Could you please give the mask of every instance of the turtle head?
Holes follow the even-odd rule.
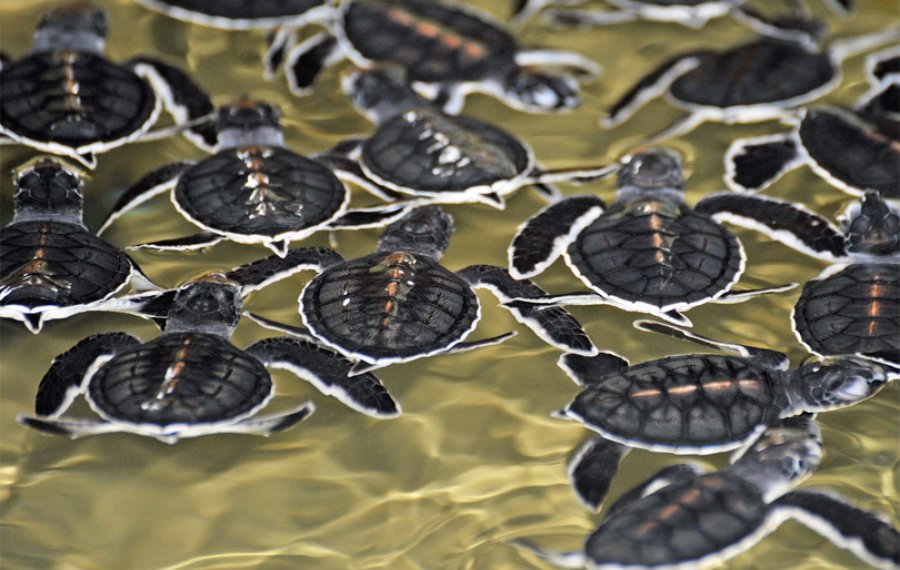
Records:
[[[900,209],[882,198],[879,193],[870,191],[858,202],[851,205],[842,216],[842,224],[846,240],[847,250],[852,253],[880,256],[888,256],[900,253]]]
[[[108,17],[104,10],[88,2],[79,2],[64,4],[48,12],[44,15],[35,32],[32,52],[38,52],[56,50],[66,50],[80,52],[100,53],[104,50],[108,27]]]
[[[852,356],[841,356],[828,358],[807,364],[794,371],[788,383],[789,395],[795,409],[813,412],[823,411],[848,406],[863,400],[877,393],[891,379],[891,371],[879,363],[865,358]]]
[[[376,251],[385,253],[402,252],[425,256],[437,260],[442,256],[448,245],[450,237],[453,232],[453,218],[439,207],[434,205],[413,209],[403,217],[389,225],[384,232],[380,240]]]
[[[393,78],[383,71],[373,70],[360,70],[352,73],[345,77],[342,84],[343,89],[357,109],[375,123],[379,123],[412,109],[430,107],[431,103],[427,101],[405,84]]]
[[[241,318],[242,298],[240,284],[219,273],[210,273],[182,286],[176,293],[166,320],[165,332],[204,332],[229,337]]]
[[[13,222],[22,222],[37,218],[44,219],[53,218],[74,223],[82,224],[83,195],[81,190],[83,181],[81,172],[74,167],[66,164],[61,160],[53,157],[39,157],[18,169],[14,176],[17,189],[14,199],[15,211]]]
[[[551,74],[528,68],[520,68],[506,79],[504,87],[505,95],[511,106],[527,111],[540,113],[569,111],[581,106],[582,102],[578,83],[573,77],[563,74]]]
[[[617,201],[623,202],[638,199],[649,199],[668,198],[679,202],[683,200],[684,184],[684,174],[681,156],[675,151],[667,148],[655,147],[638,151],[623,158],[618,175],[617,188]]]
[[[767,427],[750,446],[738,454],[731,466],[727,468],[730,473],[741,477],[755,484],[763,494],[767,502],[772,500],[783,494],[807,477],[819,466],[823,452],[823,444],[819,427],[815,422],[813,414],[803,414],[783,419],[774,425]]]
[[[236,148],[246,146],[284,146],[284,140],[283,131],[280,123],[281,113],[277,106],[264,101],[243,96],[231,104],[220,108],[217,113],[217,125],[219,149]]]

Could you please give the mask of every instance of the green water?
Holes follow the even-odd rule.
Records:
[[[311,418],[293,430],[266,439],[250,436],[211,436],[170,445],[132,435],[104,435],[74,441],[32,433],[14,422],[15,414],[31,411],[36,387],[52,358],[90,333],[121,330],[149,339],[157,333],[151,324],[129,316],[96,314],[50,323],[39,337],[16,324],[0,322],[0,506],[0,564],[5,569],[101,570],[148,569],[469,569],[548,568],[545,564],[507,544],[511,538],[529,538],[551,549],[576,549],[599,519],[577,503],[565,476],[565,458],[587,433],[582,427],[549,417],[577,393],[575,385],[554,365],[559,352],[543,344],[484,293],[484,317],[473,339],[518,330],[521,334],[501,346],[393,366],[378,373],[405,411],[399,419],[379,422],[352,411],[290,375],[276,371],[276,411],[310,398],[319,408]],[[606,133],[595,126],[602,113],[634,80],[673,53],[699,46],[726,46],[752,35],[729,20],[719,20],[699,32],[672,25],[641,23],[594,31],[556,31],[534,24],[523,32],[523,43],[579,50],[605,65],[604,77],[586,87],[584,108],[564,116],[531,116],[515,112],[486,97],[471,97],[465,112],[500,123],[528,141],[547,167],[611,161],[679,115],[663,102],[654,102],[621,127]],[[302,154],[323,150],[340,139],[372,129],[337,91],[339,72],[326,72],[312,97],[291,97],[283,80],[263,81],[259,62],[263,33],[228,33],[175,22],[124,0],[103,0],[112,20],[109,55],[118,60],[151,52],[191,70],[221,105],[243,92],[272,100],[283,108],[289,145]],[[803,486],[822,486],[897,521],[900,504],[897,481],[900,392],[895,385],[860,406],[820,416],[827,452],[820,468]],[[789,314],[799,290],[735,305],[699,307],[689,313],[698,331],[709,336],[781,349],[797,363],[807,355],[790,331]],[[544,204],[527,188],[511,198],[503,213],[481,206],[450,206],[458,231],[443,262],[452,269],[479,262],[506,265],[506,249],[516,226]],[[94,228],[125,186],[156,165],[204,155],[181,138],[128,146],[101,156],[100,165],[87,184],[87,222]],[[796,523],[787,523],[755,548],[729,562],[727,568],[853,568],[862,563]],[[688,202],[722,188],[722,154],[731,138],[773,132],[775,124],[749,126],[705,126],[671,144],[684,153],[689,173]],[[693,349],[689,345],[632,330],[633,314],[606,307],[577,307],[573,309],[600,348],[614,350],[635,362]],[[267,254],[263,248],[223,244],[198,255],[135,253],[136,260],[154,280],[169,287],[213,269],[229,268]],[[737,230],[750,258],[742,283],[749,287],[813,278],[826,266],[749,232]],[[125,216],[106,236],[112,243],[124,245],[193,233],[164,196]],[[0,46],[16,58],[27,50],[34,25],[52,2],[0,1]],[[850,199],[801,168],[773,187],[768,194],[802,202],[831,216]],[[813,1],[837,37],[878,29],[899,19],[895,1],[864,1],[851,19],[838,20]],[[248,308],[270,317],[296,323],[296,295],[310,275],[301,274],[253,295]],[[612,490],[614,497],[678,457],[637,451],[626,457]],[[11,216],[10,170],[35,154],[20,147],[1,147],[0,161],[3,222]],[[845,63],[845,81],[827,100],[847,104],[865,91],[861,57]],[[347,258],[368,253],[375,244],[378,231],[335,234],[337,248]],[[567,291],[579,284],[559,262],[537,280],[551,291]],[[270,334],[245,320],[233,338],[239,347]],[[611,200],[611,181],[565,192],[594,192]],[[509,3],[481,0],[472,3],[501,14]],[[709,467],[725,464],[725,455],[704,458]],[[78,404],[69,413],[90,415],[86,405]],[[306,241],[311,245],[328,245],[325,235]]]

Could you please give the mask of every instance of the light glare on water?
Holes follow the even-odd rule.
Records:
[[[169,445],[132,435],[102,435],[73,441],[34,433],[15,423],[16,414],[32,411],[36,386],[53,358],[89,334],[122,330],[150,340],[158,333],[151,324],[130,316],[94,314],[51,323],[36,338],[18,324],[0,322],[0,497],[3,519],[0,549],[4,569],[102,570],[315,569],[464,569],[549,568],[507,542],[525,537],[549,549],[577,550],[599,519],[578,504],[566,478],[564,461],[587,434],[580,426],[549,417],[578,392],[556,364],[558,353],[521,326],[488,294],[480,294],[484,316],[472,339],[518,330],[519,335],[502,345],[385,368],[378,374],[404,410],[399,419],[379,421],[358,414],[285,372],[273,371],[278,394],[270,412],[313,399],[318,411],[295,429],[268,438],[234,435],[210,436]],[[528,141],[545,167],[609,163],[680,115],[658,100],[612,132],[596,126],[605,109],[639,77],[675,53],[703,46],[723,47],[753,36],[746,29],[724,18],[699,30],[648,22],[591,30],[555,30],[533,23],[522,32],[523,44],[573,49],[597,60],[606,69],[602,78],[584,88],[584,108],[563,116],[533,116],[515,112],[486,97],[470,97],[465,112],[498,123]],[[125,0],[102,0],[112,19],[108,55],[119,62],[140,54],[154,54],[189,70],[221,105],[246,92],[281,106],[289,146],[302,154],[324,150],[343,138],[372,131],[337,89],[343,67],[325,73],[311,97],[292,97],[282,77],[266,83],[259,60],[264,46],[263,32],[226,32],[176,22]],[[830,489],[860,506],[898,521],[898,388],[892,385],[873,399],[851,408],[819,416],[827,451],[820,469],[803,486]],[[689,312],[697,331],[708,336],[785,350],[796,365],[808,355],[790,332],[789,315],[800,289],[735,305],[707,305]],[[474,263],[507,264],[506,249],[518,225],[544,204],[534,191],[522,189],[502,213],[483,206],[449,206],[458,230],[442,263],[453,270]],[[86,222],[95,228],[125,186],[158,165],[203,154],[181,138],[124,147],[100,156],[100,166],[86,183]],[[733,569],[863,567],[858,559],[795,523],[788,523],[757,546],[726,564]],[[707,125],[671,144],[686,156],[689,204],[722,187],[722,154],[732,139],[782,130],[770,123],[750,126]],[[607,307],[574,307],[573,311],[601,349],[614,350],[635,362],[694,350],[693,346],[631,329],[635,315]],[[226,269],[268,254],[262,247],[223,244],[194,255],[133,253],[149,277],[170,287],[214,269]],[[748,267],[741,284],[747,288],[814,278],[826,266],[749,231],[735,230],[748,251]],[[190,234],[197,230],[178,216],[166,196],[120,218],[105,237],[119,246]],[[830,217],[851,199],[803,168],[786,176],[766,194],[803,203]],[[4,0],[0,6],[0,47],[16,59],[27,51],[36,21],[55,2]],[[875,30],[897,20],[896,2],[861,0],[853,17],[838,20],[818,1],[809,2],[838,38]],[[246,302],[249,310],[297,325],[296,298],[310,274],[304,273],[262,290]],[[680,457],[636,451],[626,457],[612,488],[613,498]],[[842,85],[825,100],[847,105],[866,90],[861,56],[846,63]],[[0,158],[3,223],[10,219],[13,188],[6,173],[36,153],[4,145]],[[377,230],[334,234],[338,250],[347,258],[368,254],[377,243]],[[552,292],[565,292],[581,286],[560,261],[536,280]],[[241,347],[271,334],[245,319],[233,339]],[[592,191],[611,202],[612,181],[566,189],[567,195]],[[513,2],[469,2],[502,16]],[[708,468],[725,465],[726,455],[702,458]],[[94,412],[81,402],[68,413],[88,417]],[[329,245],[328,236],[318,235],[303,244]],[[354,200],[372,200],[355,191]]]

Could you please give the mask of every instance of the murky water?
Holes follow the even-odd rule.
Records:
[[[2,514],[0,549],[3,568],[60,570],[296,568],[487,569],[547,567],[507,542],[525,536],[550,548],[576,549],[598,520],[577,503],[565,477],[565,458],[587,433],[581,427],[549,417],[578,391],[555,364],[558,354],[520,326],[485,293],[485,314],[475,338],[517,329],[521,334],[501,346],[394,366],[379,373],[405,411],[399,419],[378,422],[350,410],[288,374],[274,372],[278,393],[272,410],[313,399],[319,410],[299,427],[268,439],[249,436],[211,436],[170,445],[131,435],[105,435],[73,441],[36,434],[14,423],[15,414],[31,410],[37,384],[53,357],[90,333],[121,330],[149,339],[157,333],[152,325],[129,316],[93,314],[53,323],[37,338],[16,324],[0,323],[0,426]],[[511,111],[489,98],[471,97],[466,112],[498,122],[527,140],[549,167],[610,161],[679,115],[658,101],[619,128],[605,133],[595,126],[603,110],[638,77],[672,53],[698,46],[724,46],[752,35],[731,21],[720,20],[699,32],[672,25],[641,23],[594,31],[556,31],[532,24],[523,33],[524,44],[577,49],[605,65],[605,76],[585,89],[585,107],[565,116],[530,116]],[[283,107],[289,145],[304,154],[324,149],[341,139],[371,129],[337,91],[339,73],[328,72],[312,97],[292,98],[282,78],[267,83],[261,76],[262,33],[229,33],[177,23],[124,0],[104,0],[112,21],[109,54],[116,60],[150,52],[190,69],[220,105],[243,93],[270,99]],[[860,406],[820,416],[828,454],[817,473],[804,485],[825,487],[897,521],[900,509],[897,478],[900,401],[896,385]],[[799,290],[738,305],[706,306],[690,311],[697,331],[709,336],[781,349],[797,363],[807,355],[791,333],[788,317]],[[544,204],[527,188],[512,198],[503,213],[481,206],[449,207],[458,229],[444,262],[450,269],[476,263],[506,264],[506,249],[516,226]],[[94,228],[122,189],[151,168],[172,160],[204,156],[187,142],[179,139],[130,146],[105,154],[87,187],[87,222]],[[728,563],[728,568],[849,568],[862,563],[795,523],[788,523],[754,549]],[[693,350],[689,345],[632,330],[633,315],[609,307],[573,308],[598,345],[637,361]],[[731,138],[772,132],[774,124],[736,127],[706,126],[672,144],[685,154],[690,173],[688,202],[722,188],[722,154]],[[198,255],[135,253],[136,259],[153,279],[171,287],[211,269],[228,268],[267,254],[262,248],[224,244]],[[747,231],[736,231],[748,249],[749,264],[742,284],[753,286],[814,278],[825,266]],[[107,236],[114,244],[124,245],[192,233],[164,196],[122,219]],[[38,16],[54,2],[4,0],[0,5],[0,46],[16,58],[26,52]],[[801,168],[777,184],[768,194],[803,202],[832,216],[849,198]],[[810,2],[839,38],[898,22],[895,1],[861,0],[858,12],[847,21],[831,17],[820,2]],[[254,295],[248,308],[273,318],[297,323],[296,295],[309,275],[304,273]],[[614,497],[678,457],[636,451],[626,458],[611,493]],[[829,100],[848,104],[865,90],[860,57],[846,63],[844,82]],[[347,258],[371,251],[377,231],[336,234],[337,247]],[[550,291],[568,291],[577,283],[559,262],[538,280]],[[1,147],[0,168],[4,174],[34,154],[19,147]],[[233,338],[239,347],[270,334],[245,320]],[[1,176],[3,222],[10,217],[12,188],[7,173]],[[610,200],[612,181],[566,192],[594,192]],[[481,0],[473,3],[502,15],[508,3]],[[703,464],[722,465],[728,458],[714,455]],[[327,246],[327,236],[317,236],[306,243]],[[91,414],[86,405],[76,405],[71,414]]]

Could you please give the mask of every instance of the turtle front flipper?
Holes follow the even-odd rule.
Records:
[[[35,413],[44,419],[49,418],[56,418],[66,411],[77,395],[83,392],[92,374],[106,361],[121,352],[138,346],[142,343],[135,337],[125,333],[106,333],[87,337],[66,352],[56,357],[38,387],[35,404]]]
[[[300,378],[308,381],[324,394],[333,396],[346,405],[364,414],[379,418],[395,417],[400,414],[400,408],[384,387],[379,379],[371,373],[349,376],[353,363],[341,356],[316,344],[295,338],[278,337],[261,340],[248,347],[246,351],[257,358],[267,366],[287,370]]]
[[[339,61],[342,55],[336,37],[330,33],[322,31],[289,50],[285,64],[289,87],[292,93],[296,95],[305,95],[311,90],[320,72]]]
[[[593,196],[579,196],[560,201],[545,208],[518,228],[508,252],[511,275],[517,279],[532,277],[542,272],[554,262],[577,236],[603,212],[605,205],[602,200]]]
[[[665,467],[642,483],[623,494],[610,506],[606,513],[606,520],[640,499],[666,486],[679,482],[686,481],[703,473],[703,469],[698,465],[690,463],[684,463]]]
[[[602,383],[604,377],[610,374],[617,374],[628,368],[630,362],[620,356],[609,352],[601,352],[591,356],[586,356],[578,354],[567,353],[560,356],[557,362],[558,366],[577,384],[581,386],[592,384]]]
[[[324,164],[330,169],[342,180],[356,185],[382,200],[389,201],[405,199],[410,196],[395,191],[379,184],[371,179],[365,172],[357,161],[347,156],[350,152],[344,152],[350,149],[343,147],[342,151],[333,149],[327,152],[312,155],[313,159]],[[350,141],[342,141],[339,145],[343,143],[359,145],[355,138]]]
[[[0,71],[9,66],[13,62],[9,55],[5,52],[0,51]]]
[[[340,217],[328,223],[328,228],[333,230],[344,229],[356,230],[383,227],[397,221],[408,213],[410,209],[418,205],[419,201],[408,201],[410,202],[397,203],[374,207],[351,209],[346,211]]]
[[[293,46],[296,41],[296,29],[284,26],[279,26],[267,32],[266,39],[266,50],[263,57],[263,62],[265,70],[264,75],[265,79],[272,79],[277,71],[284,61],[287,53]]]
[[[798,151],[797,144],[792,134],[778,134],[754,138],[740,139],[731,143],[725,156],[726,182],[731,190],[747,192],[757,192],[773,184],[788,172],[801,166],[804,162]]]
[[[567,473],[571,484],[579,501],[589,509],[595,511],[600,507],[608,492],[621,460],[630,449],[626,446],[607,440],[600,436],[588,439],[572,456],[567,464]]]
[[[515,56],[515,62],[521,66],[540,66],[564,68],[584,79],[594,79],[602,73],[602,67],[596,62],[577,52],[551,49],[532,49],[518,51]]]
[[[635,21],[639,19],[639,15],[633,11],[621,9],[589,10],[579,9],[555,8],[546,11],[540,19],[549,25],[556,27],[574,27],[585,28],[621,24]]]
[[[838,546],[851,551],[862,560],[876,568],[895,568],[900,566],[900,533],[897,528],[874,514],[860,509],[834,497],[819,492],[803,491],[794,491],[784,495],[773,503],[773,515],[786,518],[793,518]]]
[[[20,415],[16,419],[22,425],[50,435],[67,436],[74,439],[82,436],[123,431],[122,425],[102,420],[96,420],[65,418],[45,418]]]
[[[174,238],[149,242],[128,246],[128,250],[145,249],[160,251],[180,251],[203,250],[211,247],[226,239],[225,236],[211,232],[202,232],[192,235],[178,238]]]
[[[261,327],[293,336],[311,342],[316,342],[315,338],[307,328],[303,327],[290,325],[266,318],[253,312],[246,312],[244,315]]]
[[[208,95],[195,84],[187,74],[175,67],[149,57],[139,57],[130,60],[128,64],[134,72],[148,81],[156,94],[163,102],[167,110],[178,126],[187,126],[183,133],[186,138],[203,150],[212,151],[217,147],[218,141],[216,129],[213,121],[215,109]]]
[[[171,190],[177,182],[179,176],[194,163],[190,161],[182,161],[165,165],[147,174],[126,190],[118,199],[97,232],[98,236],[103,234],[114,221],[129,211],[162,193]]]
[[[273,255],[254,261],[231,270],[225,274],[228,279],[235,281],[241,285],[243,296],[262,288],[274,282],[288,277],[303,270],[312,270],[320,272],[344,261],[341,255],[327,248],[296,248],[290,250],[283,256]]]
[[[571,569],[584,569],[587,562],[587,558],[583,551],[575,551],[561,552],[546,550],[538,546],[529,540],[523,539],[512,539],[509,543],[531,553],[540,559],[545,561],[558,568]]]
[[[709,195],[698,202],[695,207],[696,211],[710,216],[718,222],[727,222],[761,232],[769,237],[810,256],[830,261],[842,260],[847,254],[844,235],[825,218],[802,206],[781,200],[753,195],[743,195],[727,192],[721,192]]]
[[[597,350],[578,321],[565,310],[559,307],[548,307],[532,306],[512,307],[506,306],[517,320],[527,326],[543,340],[552,345],[567,351],[585,355],[597,354]],[[545,291],[529,280],[515,280],[505,269],[487,265],[472,265],[458,272],[459,276],[466,280],[474,288],[487,288],[503,303],[515,298],[546,295]]]
[[[246,419],[235,423],[216,426],[215,433],[233,433],[259,435],[266,436],[289,429],[293,427],[310,416],[315,410],[314,402],[308,401],[286,412],[260,417]],[[182,435],[182,437],[191,435],[189,431]],[[196,435],[206,435],[201,432]]]

